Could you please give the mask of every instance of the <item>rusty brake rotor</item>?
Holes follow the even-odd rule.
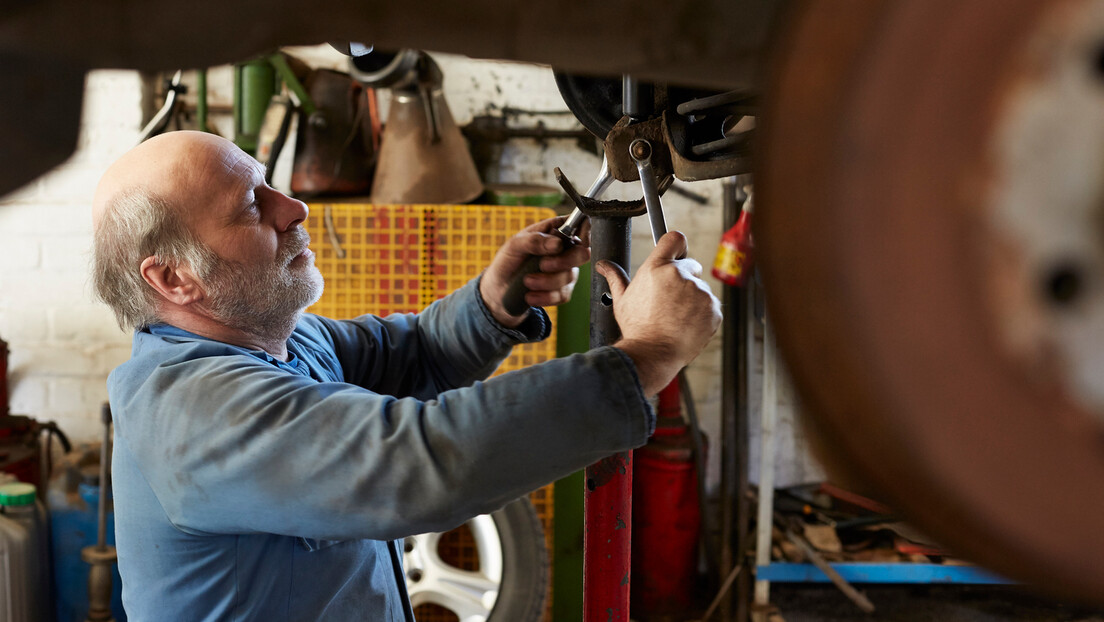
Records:
[[[1098,524],[1104,513],[1104,174],[1104,4],[1087,0],[853,0],[847,3],[803,2],[778,42],[761,120],[757,235],[777,339],[828,453],[827,461],[846,476],[863,481],[952,549],[1012,578],[1036,584],[1055,594],[1104,603],[1104,532]]]

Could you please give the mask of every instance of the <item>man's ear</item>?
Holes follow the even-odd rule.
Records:
[[[173,266],[160,263],[156,256],[151,256],[144,259],[140,267],[140,271],[145,281],[167,301],[180,306],[185,306],[202,300],[205,296],[205,292],[195,275],[185,266]]]

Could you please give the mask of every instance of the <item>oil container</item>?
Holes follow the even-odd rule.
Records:
[[[69,493],[56,481],[52,483],[49,496],[51,537],[51,552],[55,590],[55,603],[57,622],[84,622],[89,608],[88,583],[90,565],[81,559],[81,549],[97,544],[97,514],[99,487],[96,482],[81,482]],[[116,565],[113,569],[111,610],[116,622],[123,622],[127,619],[121,603],[121,580]],[[109,495],[106,519],[106,544],[114,547],[114,523],[111,501]]]
[[[633,453],[633,515],[631,609],[634,618],[645,621],[679,619],[693,604],[698,562],[698,542],[701,518],[694,451],[691,434],[679,413],[679,389],[677,378],[659,394],[656,431],[652,439]]]
[[[36,488],[30,484],[18,482],[0,485],[0,622],[36,622],[52,620],[53,616],[49,603],[49,566],[47,524],[45,511],[41,503],[37,501]]]

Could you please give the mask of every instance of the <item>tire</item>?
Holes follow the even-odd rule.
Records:
[[[491,515],[498,527],[503,550],[504,564],[504,581],[489,622],[539,622],[543,615],[548,594],[549,561],[543,527],[532,502],[526,497],[513,502]]]
[[[436,611],[444,610],[453,614],[462,622],[538,622],[542,619],[548,594],[549,561],[542,525],[529,498],[522,498],[489,515],[478,516],[465,523],[478,557],[478,571],[472,571],[452,565],[441,559],[437,549],[442,539],[455,538],[462,528],[447,533],[425,534],[405,539],[404,562],[408,591],[414,608],[429,604]]]

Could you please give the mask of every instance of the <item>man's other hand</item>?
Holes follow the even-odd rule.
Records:
[[[684,234],[674,231],[663,236],[631,282],[622,268],[608,261],[600,261],[595,268],[609,282],[615,316],[623,337],[614,344],[633,360],[646,396],[654,395],[671,381],[681,368],[697,357],[719,327],[722,315],[719,301],[700,277],[703,267],[695,260],[686,258],[687,244]]]
[[[506,327],[515,327],[525,319],[527,313],[517,316],[509,315],[503,305],[503,299],[511,279],[530,255],[541,255],[540,271],[525,276],[524,284],[528,290],[524,298],[528,305],[541,307],[558,305],[569,301],[578,277],[578,267],[590,261],[589,231],[591,226],[588,219],[582,226],[574,246],[565,251],[563,241],[551,231],[562,225],[566,217],[560,216],[533,224],[514,235],[499,249],[480,282],[480,293],[485,304],[497,321]]]

